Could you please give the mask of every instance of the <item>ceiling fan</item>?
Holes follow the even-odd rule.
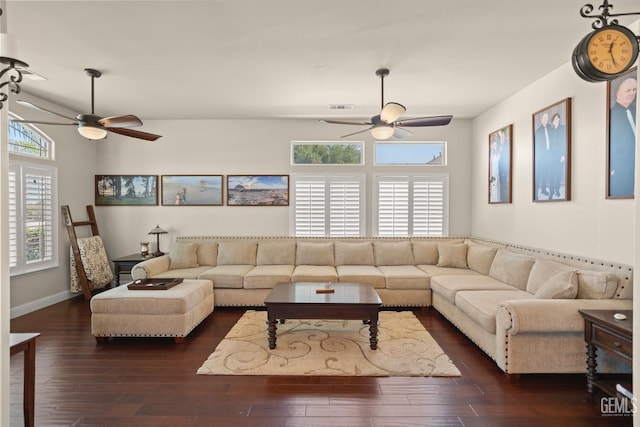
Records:
[[[393,136],[395,138],[403,138],[412,135],[410,131],[402,127],[444,126],[449,124],[453,116],[451,115],[436,116],[398,120],[407,109],[402,105],[394,102],[384,103],[384,78],[389,75],[389,69],[381,68],[376,71],[376,75],[381,78],[381,113],[371,117],[370,121],[364,122],[333,120],[320,120],[331,124],[360,125],[368,125],[369,128],[342,136],[341,138],[352,136],[370,130],[373,137],[380,140],[387,139]]]
[[[143,125],[142,121],[137,117],[133,115],[114,116],[105,118],[95,115],[94,110],[94,80],[102,75],[100,71],[88,68],[84,70],[91,78],[91,114],[79,114],[74,118],[43,108],[24,100],[17,100],[16,102],[22,105],[52,114],[71,121],[66,123],[28,120],[11,120],[20,123],[51,125],[74,125],[78,126],[78,132],[85,138],[92,140],[104,139],[107,135],[108,131],[127,136],[150,141],[154,141],[162,136],[127,128]]]

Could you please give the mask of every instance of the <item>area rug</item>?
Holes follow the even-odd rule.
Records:
[[[268,349],[266,311],[247,311],[238,321],[196,373],[200,375],[285,375],[328,376],[460,376],[460,372],[411,311],[400,312],[382,311],[379,317],[378,350],[371,350],[369,346],[369,326],[358,320],[288,320],[283,324],[278,323],[276,349]]]

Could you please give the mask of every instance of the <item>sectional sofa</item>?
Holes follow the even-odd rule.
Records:
[[[628,266],[561,254],[499,242],[459,237],[444,238],[330,238],[195,236],[180,236],[171,246],[168,254],[139,263],[132,270],[133,279],[176,277],[211,280],[214,285],[215,306],[259,306],[277,282],[367,282],[376,289],[385,307],[433,307],[465,334],[507,374],[585,372],[584,324],[579,309],[632,310],[632,269]],[[629,371],[627,367],[605,354],[599,354],[598,372],[614,372]]]

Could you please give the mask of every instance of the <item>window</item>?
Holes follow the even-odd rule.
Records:
[[[291,165],[360,165],[364,164],[363,149],[363,142],[309,142],[293,141],[291,147]]]
[[[53,156],[52,150],[53,144],[51,140],[29,125],[9,121],[8,151],[12,155],[9,161],[9,174],[8,178],[9,188],[9,263],[11,276],[58,266],[57,245],[57,167],[17,160],[15,155],[51,160]]]
[[[441,166],[446,165],[446,142],[408,142],[404,143],[392,142],[393,143],[376,141],[374,146],[375,156],[375,165],[418,165]]]
[[[381,236],[446,236],[448,232],[447,210],[448,178],[447,174],[431,174],[427,175],[376,175],[375,180],[375,193],[374,202],[375,234]]]
[[[292,234],[296,236],[358,236],[364,234],[364,175],[292,175],[293,192],[291,208],[292,218]]]

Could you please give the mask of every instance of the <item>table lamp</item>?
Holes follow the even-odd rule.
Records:
[[[155,258],[156,257],[163,255],[164,253],[160,251],[160,235],[163,234],[167,234],[168,232],[163,229],[161,229],[158,224],[154,229],[153,229],[147,234],[156,235],[157,242],[156,243],[156,251],[152,254]]]

